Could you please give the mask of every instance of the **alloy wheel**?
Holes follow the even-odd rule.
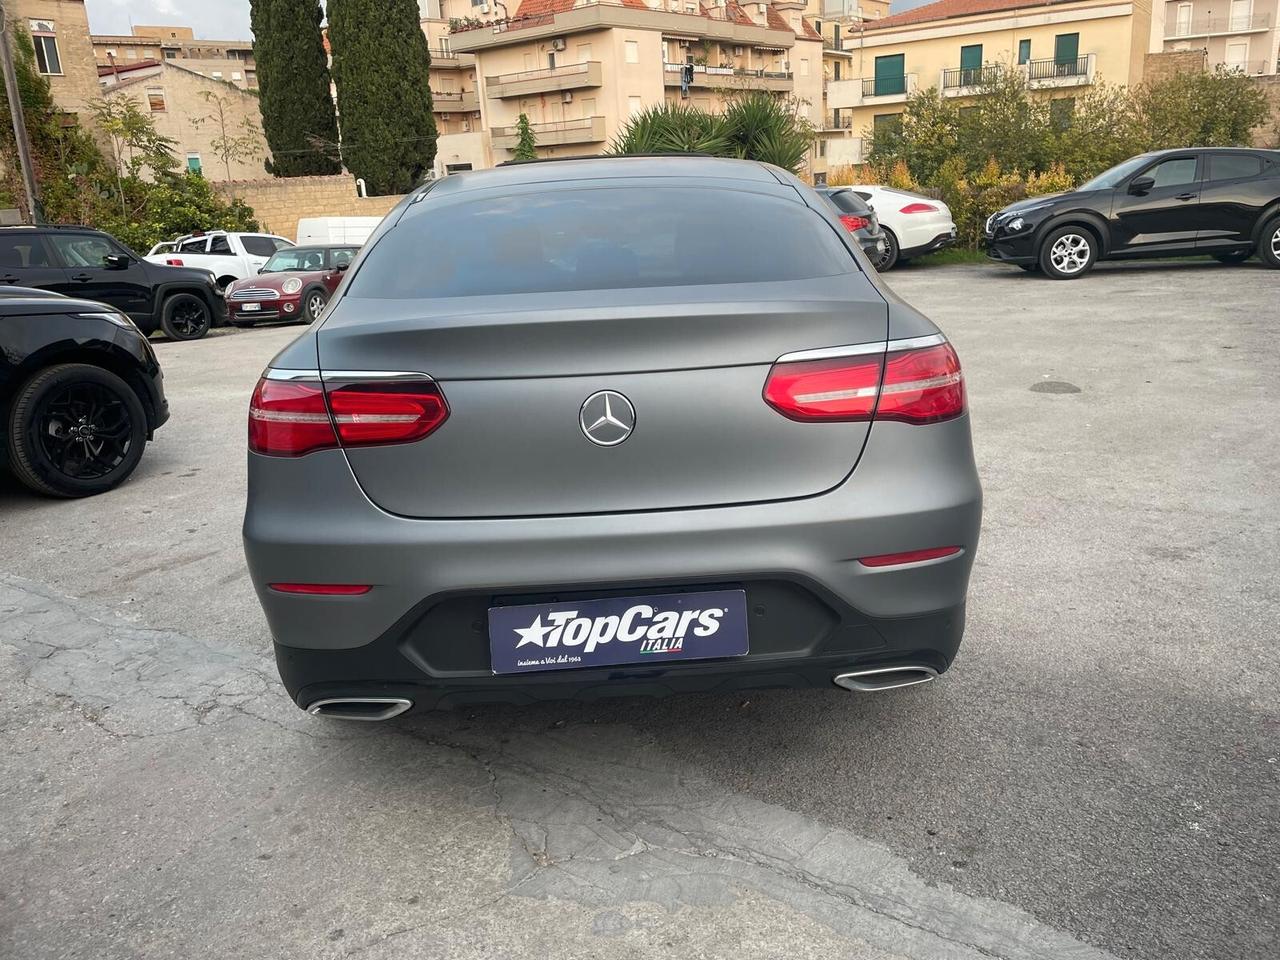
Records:
[[[1274,257],[1280,260],[1280,229],[1277,229],[1271,238],[1271,250]]]
[[[310,321],[316,320],[322,312],[326,303],[325,299],[319,292],[313,292],[307,299],[306,310],[307,316]]]
[[[78,480],[94,480],[107,476],[127,459],[132,442],[133,424],[129,409],[121,397],[104,385],[86,382],[71,382],[46,397],[36,415],[38,443],[49,463],[66,477]]]
[[[1050,260],[1055,269],[1066,275],[1073,275],[1080,272],[1087,267],[1092,252],[1088,239],[1078,234],[1070,233],[1057,238],[1050,251]]]
[[[204,329],[206,323],[204,306],[193,298],[188,298],[174,305],[170,319],[170,323],[179,336],[185,339],[190,339],[198,337]]]

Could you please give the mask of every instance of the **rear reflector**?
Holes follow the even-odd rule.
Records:
[[[881,567],[913,563],[941,558],[958,554],[963,549],[959,546],[946,546],[861,558],[857,562],[870,567]]]
[[[268,585],[272,590],[283,593],[303,595],[352,596],[367,594],[371,590],[371,586],[362,584],[332,584],[310,583],[272,583]]]
[[[960,416],[966,409],[965,391],[958,357],[949,343],[882,354],[774,364],[764,389],[764,400],[782,415],[794,420],[806,422],[892,420],[916,424],[934,423]]]
[[[345,382],[323,385],[314,381],[281,381],[262,378],[255,389],[249,412],[249,447],[252,452],[274,456],[297,457],[322,449],[406,443],[423,439],[445,422],[449,414],[447,403],[438,385],[432,381]]]
[[[869,218],[850,214],[840,214],[839,219],[849,232],[853,232],[859,229],[867,228],[870,224]]]
[[[920,202],[913,202],[901,208],[899,213],[910,214],[932,212],[937,212],[938,208],[931,204]]]

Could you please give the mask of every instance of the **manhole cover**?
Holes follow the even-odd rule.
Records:
[[[1052,380],[1046,380],[1034,384],[1029,388],[1032,392],[1056,394],[1069,394],[1080,393],[1081,389],[1077,386],[1069,382]]]

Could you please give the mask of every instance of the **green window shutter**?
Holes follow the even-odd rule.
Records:
[[[1056,35],[1055,40],[1055,48],[1054,59],[1056,64],[1062,65],[1075,63],[1079,56],[1079,33]]]
[[[1031,39],[1024,39],[1019,42],[1018,55],[1018,64],[1025,64],[1031,59]]]
[[[961,46],[960,57],[961,85],[966,86],[973,85],[981,82],[981,77],[983,58],[983,48],[981,44]]]
[[[874,91],[874,96],[905,93],[905,54],[892,55],[876,57],[874,67],[875,72]]]

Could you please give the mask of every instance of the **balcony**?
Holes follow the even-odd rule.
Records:
[[[853,117],[851,113],[840,114],[829,112],[824,116],[822,127],[822,131],[844,131],[853,129]]]
[[[573,144],[583,144],[603,142],[606,138],[604,116],[595,116],[576,120],[529,124],[538,146],[551,146]],[[518,140],[518,130],[516,126],[493,126],[491,130],[492,146],[496,149],[514,150]]]
[[[1165,40],[1260,32],[1264,32],[1270,29],[1272,24],[1272,16],[1270,12],[1247,14],[1199,17],[1186,20],[1175,20],[1166,23]]]
[[[602,69],[599,60],[494,76],[487,76],[485,80],[487,97],[501,99],[569,90],[598,87],[602,84]]]
[[[984,87],[997,82],[1002,75],[1004,68],[998,65],[987,65],[975,67],[944,68],[941,73],[939,86],[944,96],[956,96],[971,95],[978,92]]]
[[[860,80],[860,96],[862,104],[882,104],[904,102],[908,96],[917,90],[917,77],[914,73],[895,76],[864,78]]]
[[[473,67],[475,62],[474,54],[454,52],[450,50],[433,48],[429,50],[430,56],[430,65],[432,69],[461,69]]]
[[[736,89],[757,89],[790,92],[794,87],[792,72],[695,65],[691,88]],[[684,65],[675,63],[664,63],[664,86],[669,87],[681,87],[681,75]]]
[[[1072,59],[1058,60],[1054,58],[1033,60],[1022,65],[1029,87],[1036,89],[1047,89],[1087,85],[1094,82],[1095,64],[1095,54],[1089,54]]]
[[[480,109],[476,91],[446,91],[440,92],[432,91],[433,111],[439,113],[475,112]]]
[[[1249,76],[1260,76],[1275,72],[1280,72],[1280,62],[1273,64],[1267,60],[1257,60],[1245,62],[1215,62],[1209,65],[1211,70],[1220,70],[1230,73],[1239,73]]]

